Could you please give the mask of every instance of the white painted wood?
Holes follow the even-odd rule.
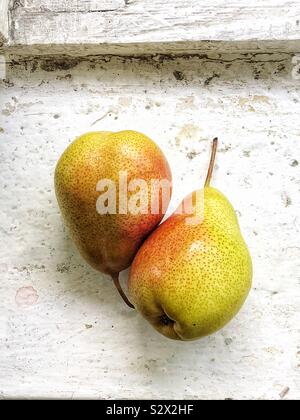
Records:
[[[0,273],[0,397],[115,398],[183,398],[300,399],[299,301],[300,257],[299,242],[300,218],[300,162],[299,143],[300,81],[291,78],[292,58],[289,54],[266,54],[228,55],[208,54],[207,57],[182,58],[130,59],[106,57],[81,61],[61,59],[20,61],[14,56],[5,81],[0,82]],[[126,308],[108,279],[89,268],[79,256],[63,226],[54,193],[53,174],[57,159],[73,138],[87,130],[119,130],[127,128],[143,131],[158,142],[169,159],[175,177],[174,206],[189,191],[204,181],[211,141],[216,134],[221,141],[213,184],[226,194],[236,209],[242,230],[252,254],[254,266],[253,289],[243,309],[231,324],[213,336],[193,343],[172,342],[159,335],[136,313]]]
[[[140,0],[126,1],[120,0],[102,1],[66,0],[62,2],[55,0],[28,0],[22,3],[16,2],[11,11],[12,26],[10,43],[12,52],[41,54],[58,53],[62,52],[80,55],[111,53],[118,54],[138,54],[151,52],[184,53],[214,49],[225,50],[239,49],[252,50],[268,49],[286,51],[300,51],[300,4],[297,0],[291,1],[282,0],[252,1],[220,0],[212,1],[168,0]]]
[[[20,6],[26,10],[26,13],[35,13],[52,12],[56,13],[77,12],[101,12],[114,11],[119,9],[125,5],[125,0],[53,0],[49,1],[41,0],[25,0],[24,4]]]
[[[8,36],[8,6],[9,0],[0,0],[0,45],[7,40]]]

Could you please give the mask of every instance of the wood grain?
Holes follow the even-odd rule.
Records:
[[[8,39],[8,6],[9,0],[1,0],[0,3],[0,45]]]
[[[208,50],[225,45],[225,50],[232,48],[241,49],[240,42],[245,50],[258,50],[263,48],[282,49],[296,51],[300,49],[300,5],[298,1],[268,0],[263,2],[256,0],[250,3],[249,1],[219,0],[210,3],[201,1],[174,0],[170,1],[154,0],[135,0],[128,2],[116,0],[99,2],[87,1],[29,0],[11,10],[12,27],[10,43],[11,47],[20,46],[43,53],[50,50],[56,53],[60,51],[67,53],[78,49],[87,53],[109,53],[110,46],[113,53],[122,50],[124,54],[139,53],[157,48],[157,52],[185,50],[188,54],[191,50]]]
[[[101,12],[114,11],[119,9],[125,5],[125,0],[60,0],[27,0],[23,6],[27,13],[31,13],[52,12],[57,13],[80,12]],[[22,7],[21,5],[18,7]]]

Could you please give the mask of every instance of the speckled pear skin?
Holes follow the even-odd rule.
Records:
[[[181,340],[192,340],[206,336],[220,329],[235,316],[243,304],[250,290],[252,278],[252,265],[249,253],[240,231],[235,211],[225,196],[215,188],[207,187],[201,191],[205,204],[196,206],[194,215],[201,217],[202,222],[195,224],[187,223],[188,215],[174,214],[156,229],[144,243],[135,258],[131,270],[129,280],[129,292],[134,305],[156,330],[169,338]]]
[[[119,193],[119,171],[127,171],[129,183],[132,179],[143,178],[150,187],[150,179],[167,179],[171,182],[171,173],[168,163],[159,147],[153,141],[143,134],[133,131],[122,131],[117,133],[107,132],[93,132],[85,134],[74,141],[65,151],[58,162],[55,173],[55,189],[58,202],[63,218],[72,238],[84,259],[94,268],[104,273],[112,275],[128,268],[145,237],[150,234],[160,222],[164,216],[161,211],[157,214],[107,214],[102,215],[97,212],[96,203],[100,193],[96,191],[96,185],[102,179],[111,179],[115,181],[117,186],[117,197]],[[119,207],[117,198],[117,213]]]

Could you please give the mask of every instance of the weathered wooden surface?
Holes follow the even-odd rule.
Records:
[[[164,53],[190,53],[213,49],[222,51],[231,50],[258,50],[263,49],[287,51],[300,51],[300,5],[298,1],[275,0],[259,1],[216,0],[212,2],[181,0],[164,1],[160,0],[106,0],[102,1],[90,0],[66,0],[62,2],[57,0],[25,0],[12,2],[11,7],[10,50],[14,52],[35,54],[62,53],[78,55],[111,53],[116,54],[136,54],[157,52]]]
[[[1,0],[0,3],[0,46],[5,42],[8,40],[8,4],[9,0]]]
[[[299,336],[300,224],[300,160],[299,145],[300,81],[291,77],[291,57],[287,54],[209,55],[201,58],[167,60],[158,56],[155,60],[141,59],[101,58],[82,61],[58,59],[39,62],[36,58],[22,64],[16,57],[9,66],[6,80],[0,83],[0,216],[1,220],[0,235],[0,397],[141,398],[265,398],[278,399],[300,398],[299,368],[300,360]],[[140,130],[156,140],[168,156],[175,178],[174,205],[189,191],[204,181],[211,139],[218,134],[221,142],[213,184],[226,194],[237,210],[242,230],[252,253],[254,266],[254,286],[246,305],[233,322],[213,336],[193,343],[172,342],[159,335],[136,313],[126,308],[108,279],[89,268],[80,258],[63,226],[54,194],[53,174],[56,161],[67,145],[78,134],[90,130],[118,130],[127,128]]]

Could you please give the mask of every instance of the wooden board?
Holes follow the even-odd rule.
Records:
[[[163,57],[130,59],[111,57],[76,59],[56,58],[41,60],[12,57],[5,80],[0,82],[0,278],[0,397],[93,398],[169,398],[300,399],[299,371],[300,357],[299,339],[300,219],[300,162],[299,144],[300,82],[292,77],[292,56],[288,54],[208,54],[204,57],[168,58]],[[253,289],[243,309],[228,326],[213,336],[191,343],[172,342],[159,335],[136,313],[126,308],[108,278],[97,273],[85,264],[74,247],[63,225],[54,194],[53,175],[57,159],[73,138],[88,130],[119,130],[127,128],[143,131],[160,144],[169,159],[175,179],[173,207],[191,190],[203,183],[208,162],[211,138],[219,136],[220,144],[213,184],[227,195],[237,211],[242,231],[251,251],[254,267]]]
[[[217,0],[213,2],[178,0],[167,1],[159,0],[107,0],[103,1],[85,0],[66,0],[62,2],[55,0],[28,0],[24,2],[14,2],[11,8],[11,35],[9,43],[11,51],[26,54],[70,54],[74,55],[109,54],[122,54],[171,53],[186,54],[209,50],[230,51],[235,50],[254,51],[264,49],[282,51],[300,51],[300,5],[298,1],[275,0],[259,1]]]
[[[9,0],[1,0],[0,5],[0,48],[2,44],[3,43],[8,40],[8,6]]]

